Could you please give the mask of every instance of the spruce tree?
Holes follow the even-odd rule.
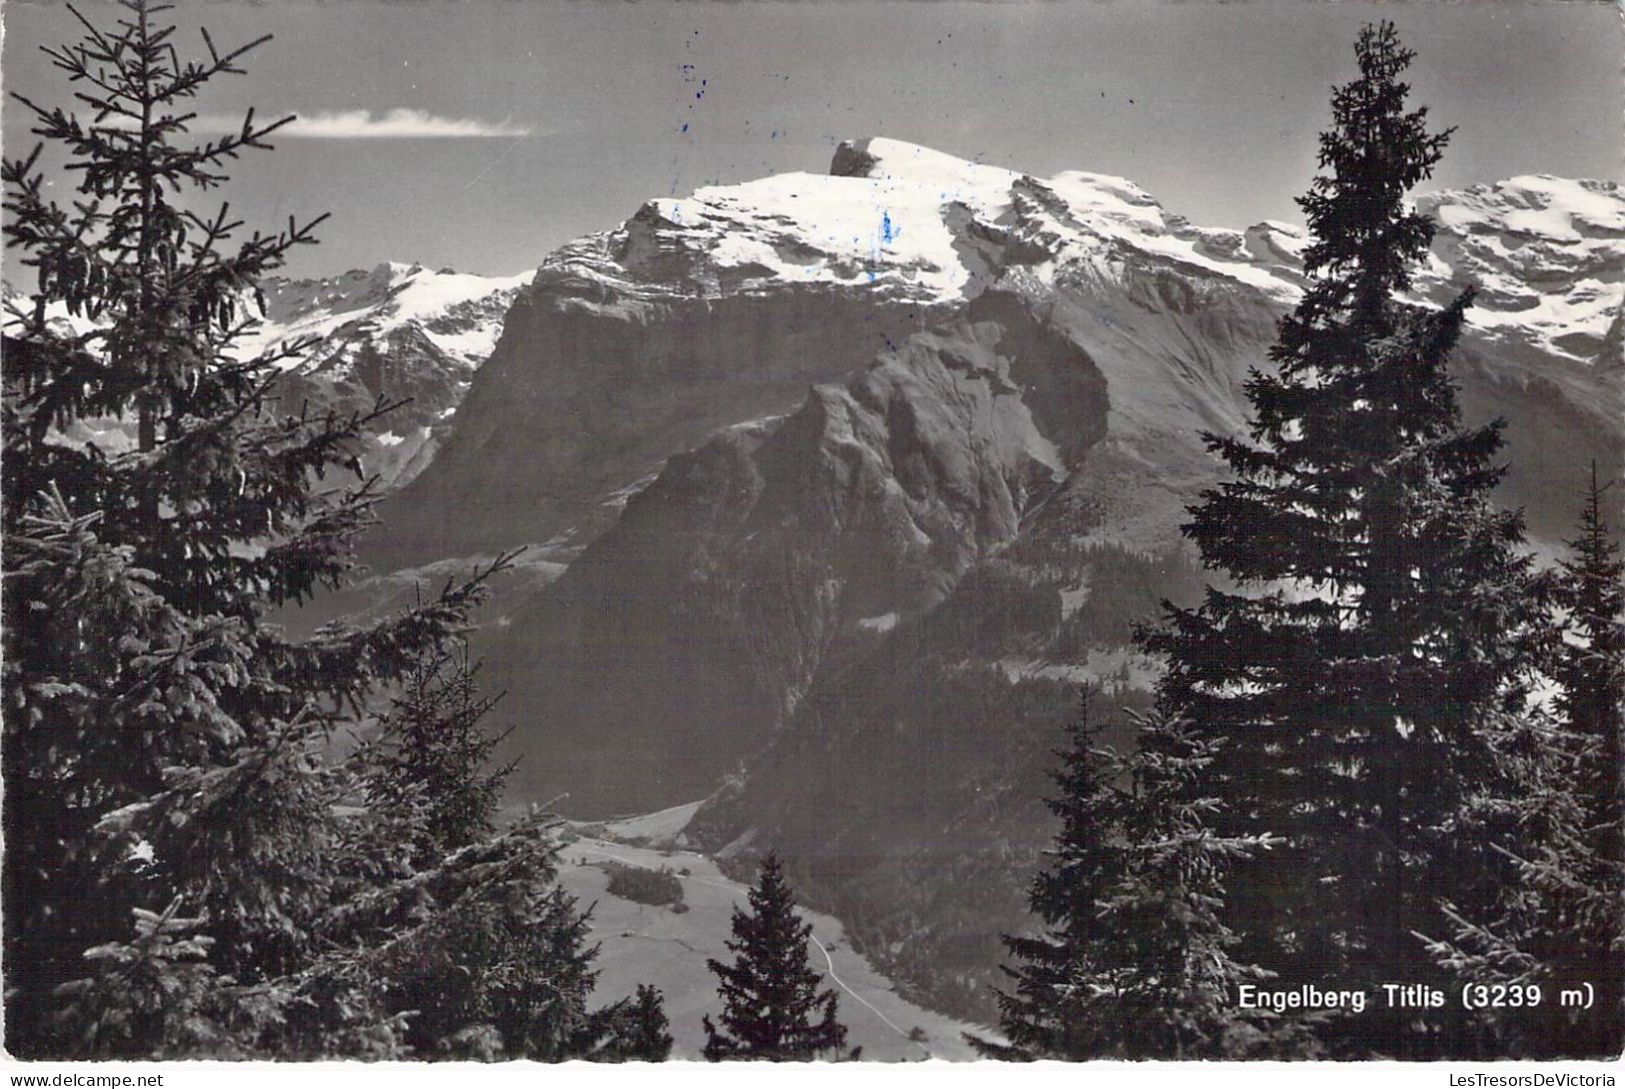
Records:
[[[1068,726],[1066,747],[1055,754],[1061,763],[1052,776],[1059,793],[1045,803],[1061,823],[1053,847],[1046,852],[1052,862],[1035,877],[1029,891],[1030,910],[1049,928],[1042,936],[1005,936],[1004,943],[1018,966],[1002,968],[1013,990],[997,992],[1004,1045],[974,1038],[970,1040],[985,1057],[1010,1060],[1057,1059],[1076,1062],[1101,1057],[1109,1049],[1098,1021],[1103,990],[1092,986],[1099,943],[1115,937],[1103,930],[1096,899],[1121,879],[1125,859],[1121,846],[1121,809],[1113,783],[1113,756],[1096,749],[1099,730],[1089,722],[1088,694],[1081,696],[1078,714]]]
[[[514,833],[508,831],[452,853],[448,860],[468,883],[412,880],[400,884],[404,892],[430,892],[432,917],[425,925],[397,922],[395,912],[423,909],[387,889],[377,903],[386,913],[373,924],[394,924],[373,939],[385,952],[382,980],[391,1009],[412,1011],[403,1034],[414,1055],[428,1058],[555,1061],[590,1057],[613,1027],[614,1008],[594,1010],[587,1003],[598,974],[592,967],[597,948],[588,944],[588,917],[556,882],[557,841],[549,836],[543,868],[507,845]],[[484,884],[504,874],[513,875],[499,895],[487,895]]]
[[[1145,641],[1169,660],[1160,695],[1204,736],[1224,740],[1210,771],[1230,834],[1280,833],[1287,844],[1267,861],[1237,867],[1230,917],[1247,930],[1248,953],[1296,982],[1335,980],[1352,987],[1414,977],[1419,947],[1412,933],[1437,920],[1437,899],[1446,888],[1462,902],[1488,903],[1509,873],[1494,845],[1516,841],[1516,828],[1484,798],[1505,798],[1511,789],[1501,746],[1518,727],[1541,623],[1518,515],[1496,510],[1488,494],[1500,478],[1501,423],[1464,427],[1447,363],[1473,296],[1469,289],[1438,311],[1403,302],[1413,268],[1425,255],[1435,227],[1403,199],[1441,158],[1449,133],[1429,133],[1425,108],[1409,110],[1402,74],[1413,58],[1387,21],[1364,28],[1355,47],[1360,76],[1332,93],[1332,127],[1320,136],[1320,173],[1300,202],[1314,240],[1303,255],[1308,284],[1300,304],[1279,323],[1271,373],[1253,372],[1245,387],[1253,412],[1246,438],[1206,436],[1232,478],[1203,494],[1184,529],[1209,567],[1227,574],[1232,588],[1210,587],[1199,608],[1168,608],[1165,624]],[[1409,1013],[1386,1019],[1366,1013],[1354,1049],[1424,1055],[1431,1044],[1412,1033]]]
[[[1006,944],[1019,965],[1005,970],[1015,989],[998,995],[1005,1045],[971,1038],[984,1057],[1016,1060],[1126,1058],[1176,1059],[1242,1057],[1269,1048],[1275,1056],[1299,1050],[1291,1035],[1265,1015],[1237,1010],[1236,988],[1263,979],[1260,969],[1239,963],[1231,953],[1238,939],[1221,920],[1225,874],[1234,863],[1273,846],[1270,836],[1225,837],[1211,829],[1219,801],[1205,792],[1203,780],[1221,742],[1203,738],[1161,710],[1138,717],[1135,747],[1126,754],[1096,747],[1097,729],[1089,725],[1086,700],[1071,728],[1055,779],[1061,793],[1047,804],[1062,822],[1047,867],[1036,877],[1030,893],[1031,909],[1049,928],[1041,937],[1006,937]]]
[[[1576,638],[1563,643],[1557,677],[1560,687],[1557,710],[1574,744],[1579,764],[1575,778],[1583,824],[1579,840],[1585,851],[1577,863],[1566,868],[1571,893],[1577,884],[1586,891],[1557,939],[1567,946],[1573,970],[1565,982],[1594,982],[1598,998],[1580,1039],[1574,1039],[1572,1025],[1559,1028],[1573,1044],[1568,1053],[1617,1057],[1625,1043],[1625,565],[1605,514],[1604,496],[1618,481],[1599,484],[1594,461],[1581,513],[1579,536],[1567,542],[1574,556],[1562,564],[1559,595],[1569,610],[1569,625]]]
[[[1502,803],[1524,830],[1520,845],[1508,852],[1516,876],[1490,908],[1474,910],[1447,904],[1449,938],[1429,941],[1431,954],[1463,983],[1542,988],[1546,1000],[1533,1009],[1491,1010],[1484,1015],[1496,1053],[1535,1057],[1617,1057],[1625,1041],[1625,862],[1622,856],[1620,728],[1625,707],[1625,574],[1602,507],[1607,485],[1599,485],[1594,464],[1580,514],[1580,534],[1568,542],[1573,556],[1560,564],[1554,599],[1566,612],[1567,638],[1557,640],[1553,673],[1560,687],[1551,709],[1530,711],[1525,729],[1506,750],[1519,789]],[[1563,991],[1586,993],[1591,1007],[1563,1006]]]
[[[725,945],[736,957],[731,965],[710,958],[707,966],[719,978],[718,993],[724,1005],[716,1026],[708,1014],[702,1021],[708,1039],[703,1054],[708,1061],[735,1060],[802,1061],[841,1057],[847,1030],[837,1021],[837,996],[832,989],[819,991],[819,974],[808,967],[808,943],[812,928],[797,916],[794,898],[776,854],[770,853],[761,865],[756,885],[749,892],[750,912],[734,909],[731,938]]]
[[[669,1032],[669,1021],[665,1013],[662,994],[659,989],[646,985],[639,985],[633,997],[615,1007],[609,1040],[592,1058],[601,1061],[629,1061],[660,1062],[668,1059],[674,1041]]]
[[[1596,465],[1593,461],[1580,515],[1579,536],[1566,542],[1573,556],[1560,564],[1559,599],[1569,612],[1569,628],[1575,637],[1562,645],[1555,677],[1560,687],[1556,708],[1568,730],[1590,747],[1578,785],[1592,837],[1592,847],[1600,857],[1618,863],[1625,862],[1625,711],[1625,563],[1620,560],[1620,546],[1611,534],[1604,508],[1604,496],[1615,483],[1599,484]]]
[[[369,415],[310,414],[267,396],[299,341],[248,359],[237,347],[258,319],[256,281],[314,239],[311,222],[245,237],[227,206],[199,211],[234,159],[262,149],[287,118],[198,143],[187,139],[191,102],[260,42],[223,52],[204,34],[201,60],[185,60],[161,5],[121,0],[117,24],[46,52],[75,85],[80,113],[23,99],[42,144],[4,167],[6,244],[38,278],[29,304],[6,320],[4,351],[4,747],[6,1048],[26,1057],[395,1057],[482,1037],[508,1055],[553,1058],[590,1051],[601,1035],[585,1006],[592,979],[581,911],[556,887],[552,822],[538,815],[434,857],[413,857],[430,828],[421,807],[367,803],[373,764],[343,756],[334,736],[370,718],[369,706],[447,648],[504,558],[410,611],[364,628],[331,625],[305,640],[290,639],[266,617],[352,572],[351,539],[371,522],[377,487],[357,461]],[[479,985],[431,1032],[406,988],[427,960]],[[127,448],[82,441],[83,424],[131,433]],[[59,204],[45,170],[65,170],[78,192]]]
[[[416,805],[425,808],[422,841],[415,845],[421,859],[466,846],[494,832],[501,789],[515,764],[493,766],[492,753],[509,731],[494,735],[485,731],[482,720],[502,697],[482,695],[478,687],[478,665],[470,663],[466,645],[439,651],[415,664],[379,725],[371,746],[377,766],[369,775],[368,801],[375,805]]]

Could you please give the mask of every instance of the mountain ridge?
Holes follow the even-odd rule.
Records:
[[[1088,282],[1147,305],[1193,305],[1192,286],[1233,285],[1277,306],[1289,305],[1301,287],[1302,229],[1270,220],[1242,230],[1195,227],[1126,179],[1072,170],[1045,180],[882,138],[841,144],[828,175],[790,174],[650,201],[619,227],[570,242],[549,256],[509,317],[514,339],[494,356],[495,370],[470,390],[474,410],[450,441],[449,461],[394,507],[403,542],[374,541],[371,558],[383,569],[528,541],[546,545],[566,560],[610,524],[600,499],[656,472],[667,455],[701,442],[716,428],[794,409],[810,384],[836,379],[1002,280],[1033,279],[1041,291]],[[1574,364],[1618,354],[1619,325],[1608,325],[1620,280],[1617,257],[1621,199],[1613,182],[1540,183],[1534,177],[1424,196],[1422,207],[1466,210],[1443,216],[1436,254],[1418,278],[1417,299],[1439,301],[1461,286],[1455,263],[1493,281],[1470,316],[1472,334],[1498,352],[1519,355],[1527,367],[1555,357]],[[1561,302],[1529,315],[1530,256],[1561,249],[1584,234],[1583,259],[1539,278],[1538,297]],[[495,482],[500,496],[484,509],[470,491],[483,463],[512,464],[528,459],[535,476]],[[548,432],[541,458],[512,437],[524,425]],[[1552,204],[1584,196],[1573,210]]]
[[[389,262],[314,280],[268,276],[244,304],[260,321],[231,347],[234,358],[247,359],[302,338],[314,343],[296,359],[284,360],[271,396],[286,410],[368,411],[380,396],[408,401],[371,428],[362,460],[367,472],[378,474],[385,489],[399,487],[428,464],[475,371],[495,347],[506,309],[530,275],[495,278],[429,270],[420,264]],[[93,427],[80,427],[78,437],[111,452],[126,448],[133,442],[133,426],[126,421],[106,420]],[[57,330],[78,336],[91,331],[93,323],[69,315],[64,304],[56,304],[46,315]],[[25,293],[6,287],[7,307],[24,305]]]

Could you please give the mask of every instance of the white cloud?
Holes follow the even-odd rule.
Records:
[[[300,116],[274,133],[272,139],[287,137],[330,139],[384,138],[406,139],[439,138],[516,138],[530,135],[532,130],[506,122],[493,123],[470,118],[441,117],[423,110],[396,108],[384,111],[362,110],[317,112]],[[241,131],[243,117],[201,113],[188,122],[189,131],[196,134],[234,134]],[[103,127],[126,129],[134,124],[120,117],[103,122]],[[256,114],[256,127],[276,119],[277,114]]]
[[[397,108],[375,114],[367,110],[316,113],[302,116],[278,131],[277,135],[317,138],[442,138],[521,137],[531,134],[528,129],[505,122],[493,123],[467,118],[440,117],[421,110]]]

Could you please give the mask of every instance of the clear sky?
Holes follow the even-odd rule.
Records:
[[[1264,218],[1299,219],[1292,201],[1314,173],[1315,134],[1326,120],[1328,87],[1350,77],[1353,40],[1362,21],[1390,17],[1419,56],[1412,71],[1415,99],[1458,130],[1436,183],[1456,187],[1528,172],[1620,179],[1623,34],[1615,5],[1587,0],[1452,3],[1148,2],[959,3],[858,0],[746,3],[501,0],[278,3],[184,2],[176,13],[182,50],[201,53],[200,23],[223,45],[273,32],[276,39],[247,58],[248,76],[222,81],[196,107],[211,118],[244,109],[300,113],[302,129],[239,165],[228,195],[251,222],[279,223],[289,211],[334,213],[319,248],[302,253],[292,271],[318,275],[395,259],[498,275],[530,269],[563,240],[617,224],[647,199],[786,170],[824,171],[840,139],[883,134],[1042,176],[1069,168],[1121,174],[1141,183],[1170,209],[1205,225],[1241,227]],[[60,3],[6,0],[1,68],[6,89],[57,102],[67,89],[37,47],[76,39],[74,20]],[[8,101],[3,114],[6,155],[27,151],[26,114]],[[99,0],[81,5],[92,21],[109,21],[119,9]]]

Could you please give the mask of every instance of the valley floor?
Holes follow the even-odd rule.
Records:
[[[574,825],[578,838],[566,844],[559,858],[561,883],[586,906],[591,904],[591,940],[600,944],[595,1004],[631,994],[640,982],[662,989],[674,1043],[671,1059],[699,1060],[705,1040],[701,1017],[721,1009],[707,958],[730,959],[723,942],[729,937],[733,907],[746,907],[748,886],[727,878],[709,857],[677,846],[678,837],[699,804],[695,803],[628,820]],[[961,1034],[991,1035],[988,1030],[922,1008],[899,996],[893,984],[850,947],[841,923],[831,916],[802,911],[812,926],[812,961],[838,993],[840,1021],[848,1027],[848,1046],[861,1046],[864,1061],[970,1060],[976,1056]],[[657,870],[664,867],[679,874],[687,912],[637,903],[608,894],[609,875],[602,866],[611,862]]]

